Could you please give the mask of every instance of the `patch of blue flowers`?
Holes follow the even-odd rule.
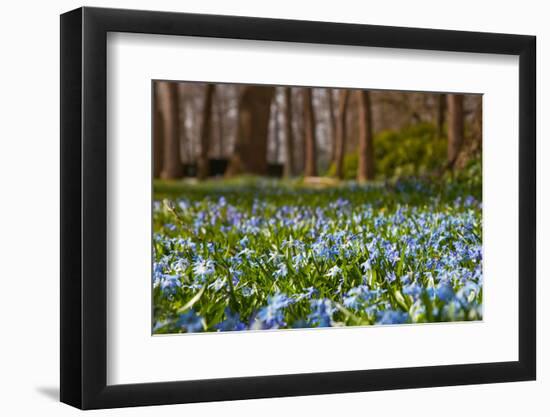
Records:
[[[193,186],[186,192],[157,199],[154,204],[153,267],[154,333],[260,330],[269,329],[377,325],[473,320],[482,319],[482,205],[474,196],[440,191],[418,182],[393,187],[348,185],[322,189],[284,187],[275,183],[236,187],[227,186],[213,187]]]

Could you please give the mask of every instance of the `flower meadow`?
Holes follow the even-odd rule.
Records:
[[[153,208],[153,334],[377,325],[482,320],[482,216],[481,191],[451,183],[433,184],[419,180],[361,186],[351,182],[324,188],[316,188],[273,180],[230,182],[219,180],[201,184],[156,187]]]

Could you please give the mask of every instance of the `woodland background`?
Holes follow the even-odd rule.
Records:
[[[154,177],[165,179],[192,177],[203,179],[212,176],[230,177],[241,174],[280,177],[304,176],[311,177],[322,175],[343,179],[356,179],[360,182],[377,179],[390,179],[403,176],[438,175],[443,170],[463,167],[471,158],[480,156],[482,145],[482,95],[473,95],[294,87],[279,87],[252,85],[218,84],[155,81],[153,85],[154,111]]]

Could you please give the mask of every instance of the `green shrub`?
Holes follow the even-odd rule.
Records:
[[[430,123],[422,123],[399,130],[385,130],[374,136],[374,140],[376,177],[383,180],[422,175],[429,173],[442,166],[446,160],[446,151],[447,141],[443,139],[436,139],[436,128]],[[344,156],[344,179],[353,179],[357,177],[358,157],[357,151]],[[326,174],[332,177],[336,175],[336,166],[332,163]]]
[[[384,131],[375,136],[374,143],[376,167],[376,176],[381,179],[392,179],[411,176],[422,175],[429,173],[445,164],[447,144],[446,140],[436,138],[436,129],[432,124],[422,123],[398,131],[390,130]]]
[[[343,173],[344,179],[355,179],[357,175],[358,163],[358,152],[353,153],[345,154],[344,158],[343,169]],[[332,177],[336,177],[336,166],[333,162],[327,171],[327,175]]]

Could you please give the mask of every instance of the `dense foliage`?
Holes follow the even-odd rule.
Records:
[[[383,131],[374,137],[376,169],[380,178],[394,178],[407,177],[415,175],[426,175],[440,168],[446,162],[447,140],[437,137],[435,127],[431,124],[423,123],[410,126],[398,131],[390,130]]]
[[[420,123],[398,130],[384,130],[373,137],[374,144],[376,167],[376,177],[383,180],[430,174],[434,171],[443,167],[446,161],[447,140],[436,137],[436,128],[430,123]],[[344,179],[356,179],[358,164],[358,156],[357,151],[344,155],[343,174]],[[334,177],[337,169],[333,163],[326,174]]]
[[[482,319],[482,254],[481,187],[468,176],[470,183],[457,178],[435,184],[418,181],[397,182],[390,185],[359,186],[351,182],[330,188],[314,189],[297,184],[263,180],[207,182],[201,185],[157,184],[153,215],[154,229],[153,293],[154,297],[154,333],[161,333],[413,323]]]

